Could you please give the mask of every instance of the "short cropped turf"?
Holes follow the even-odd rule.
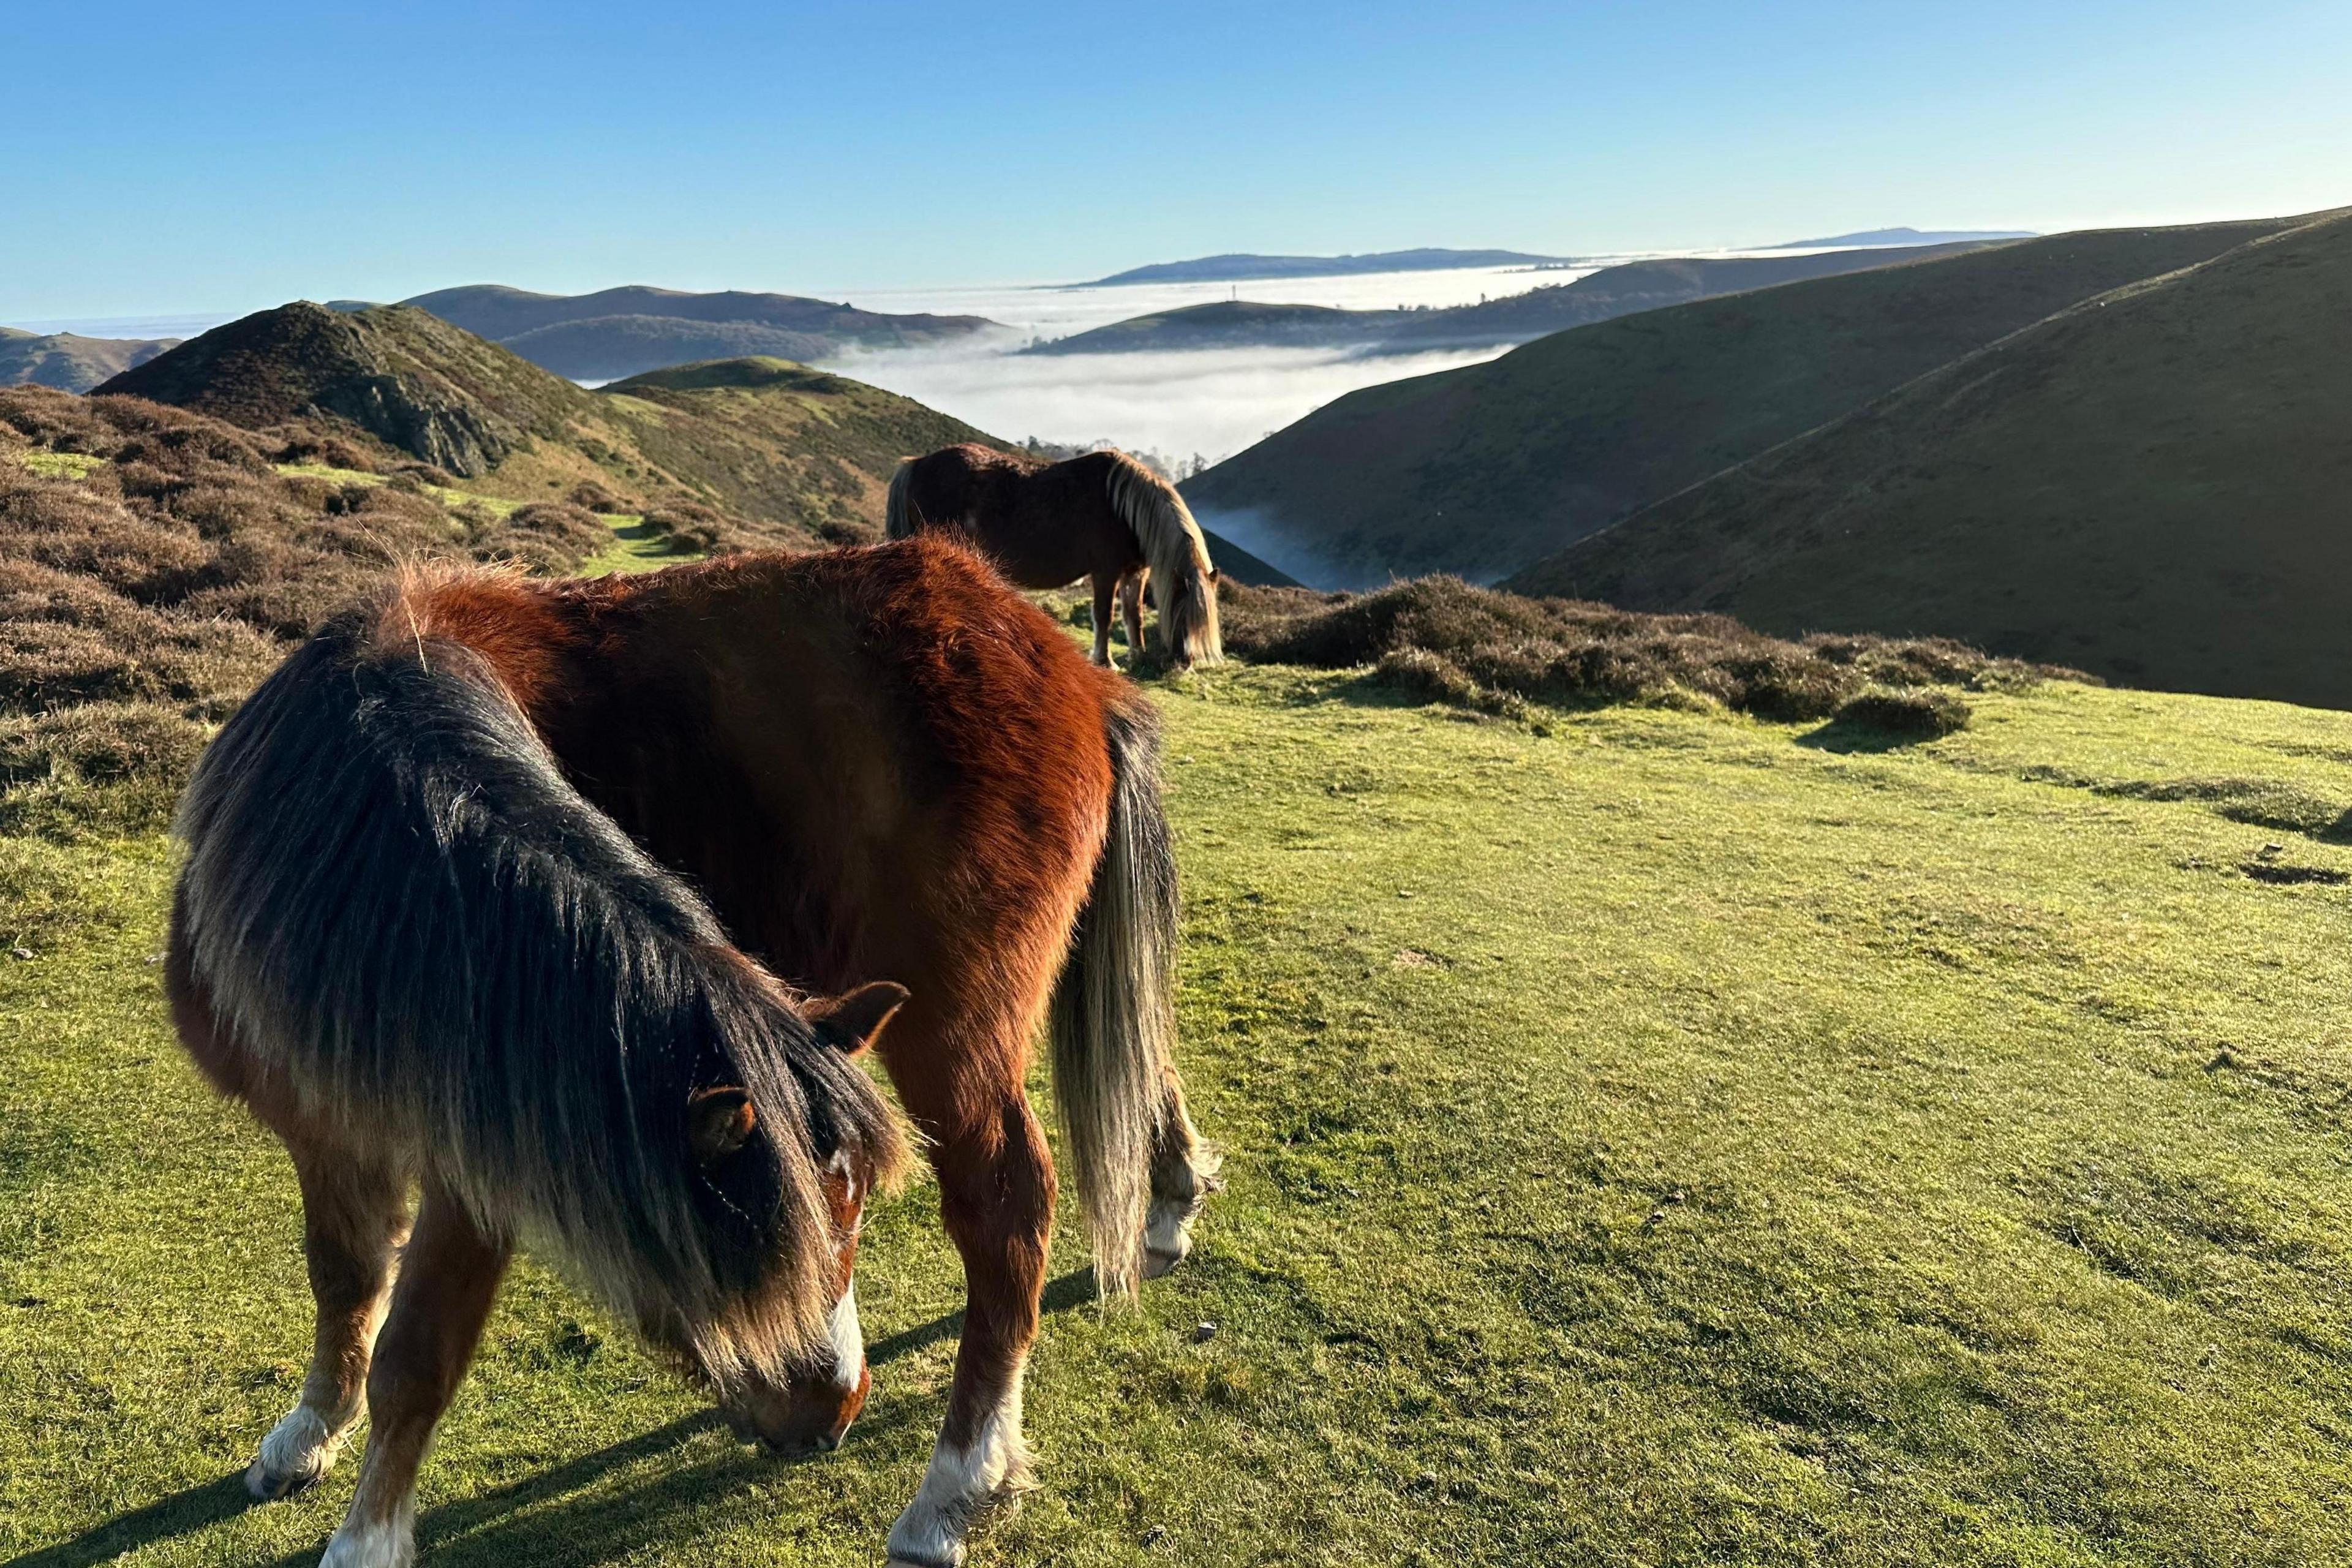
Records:
[[[1357,675],[1231,667],[1167,686],[1169,793],[1186,879],[1183,1068],[1230,1177],[1188,1266],[1124,1310],[1088,1300],[1075,1231],[1064,1226],[1027,1402],[1041,1488],[975,1544],[975,1563],[2294,1564],[2352,1560],[2352,715],[2058,685],[1976,697],[1970,728],[1936,741],[1626,707],[1530,726],[1413,707]],[[197,1083],[167,1033],[154,966],[171,860],[162,839],[1,842],[0,956],[0,1558],[28,1564],[307,1563],[348,1501],[352,1462],[311,1498],[248,1509],[235,1474],[295,1391],[309,1335],[293,1181],[281,1152]],[[791,1464],[735,1445],[697,1398],[547,1270],[518,1269],[424,1474],[419,1533],[428,1564],[870,1563],[917,1480],[941,1411],[961,1286],[921,1182],[876,1213],[859,1271],[878,1394],[840,1454]]]

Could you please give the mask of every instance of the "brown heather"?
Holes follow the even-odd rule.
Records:
[[[483,507],[446,508],[425,489],[428,479],[397,472],[388,482],[362,483],[276,472],[274,460],[365,471],[373,466],[353,443],[294,426],[253,435],[203,416],[123,397],[79,397],[32,386],[0,390],[0,776],[9,824],[69,831],[74,817],[106,827],[159,821],[207,731],[326,614],[398,561],[432,557],[513,562],[534,572],[570,573],[611,542],[611,530],[584,510],[562,502],[526,506],[500,519]]]
[[[2010,688],[2057,672],[1990,656],[1948,640],[1818,635],[1793,641],[1769,637],[1720,616],[1642,614],[1588,602],[1532,599],[1434,575],[1358,595],[1222,584],[1221,607],[1227,652],[1250,661],[1342,668],[1373,667],[1377,679],[1425,700],[1517,717],[1532,702],[1562,709],[1639,701],[1720,707],[1781,722],[1828,720],[1867,693],[1876,694],[1844,719],[1919,733],[1946,732],[1967,720],[1964,704],[1904,695],[1934,687]]]

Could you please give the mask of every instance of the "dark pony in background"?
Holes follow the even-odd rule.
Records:
[[[744,555],[640,577],[554,584],[483,570],[415,573],[331,622],[256,691],[205,753],[186,795],[166,981],[181,1037],[202,1069],[282,1137],[297,1166],[316,1315],[314,1354],[299,1405],[263,1441],[247,1481],[264,1499],[315,1483],[364,1413],[373,1425],[355,1497],[324,1558],[331,1568],[385,1568],[413,1560],[413,1486],[429,1436],[462,1377],[513,1247],[541,1247],[714,1390],[739,1433],[789,1449],[835,1446],[869,1391],[852,1277],[864,1201],[901,1173],[908,1142],[855,1056],[873,1043],[938,1174],[943,1221],[964,1260],[969,1300],[947,1414],[926,1476],[888,1538],[894,1561],[955,1564],[972,1520],[1024,1479],[1021,1374],[1037,1324],[1056,1176],[1023,1085],[1032,1031],[1048,1024],[1055,1084],[1105,1291],[1176,1263],[1214,1176],[1171,1065],[1177,900],[1150,707],[960,547],[921,540],[816,556]]]
[[[1052,464],[968,443],[901,462],[888,488],[885,528],[892,540],[931,530],[960,534],[990,557],[1011,583],[1028,589],[1054,588],[1087,576],[1093,591],[1094,663],[1108,666],[1114,596],[1123,610],[1131,658],[1143,650],[1139,602],[1147,589],[1156,608],[1163,654],[1179,668],[1222,659],[1216,591],[1217,576],[1199,528],[1175,487],[1125,452],[1105,450]]]

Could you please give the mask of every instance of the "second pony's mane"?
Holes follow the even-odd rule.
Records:
[[[1167,480],[1128,454],[1113,449],[1101,454],[1109,460],[1108,494],[1113,509],[1133,531],[1150,566],[1153,596],[1168,624],[1167,637],[1171,649],[1181,647],[1193,662],[1214,662],[1222,657],[1213,570],[1201,530],[1180,494]]]

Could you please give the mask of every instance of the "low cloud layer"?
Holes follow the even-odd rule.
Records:
[[[835,362],[831,367],[939,408],[1002,438],[1082,442],[1102,439],[1187,463],[1196,455],[1212,462],[1234,453],[1341,395],[1365,386],[1477,363],[1504,352],[1491,349],[1413,355],[1352,355],[1328,350],[1255,349],[1034,357],[968,350],[868,355]]]

